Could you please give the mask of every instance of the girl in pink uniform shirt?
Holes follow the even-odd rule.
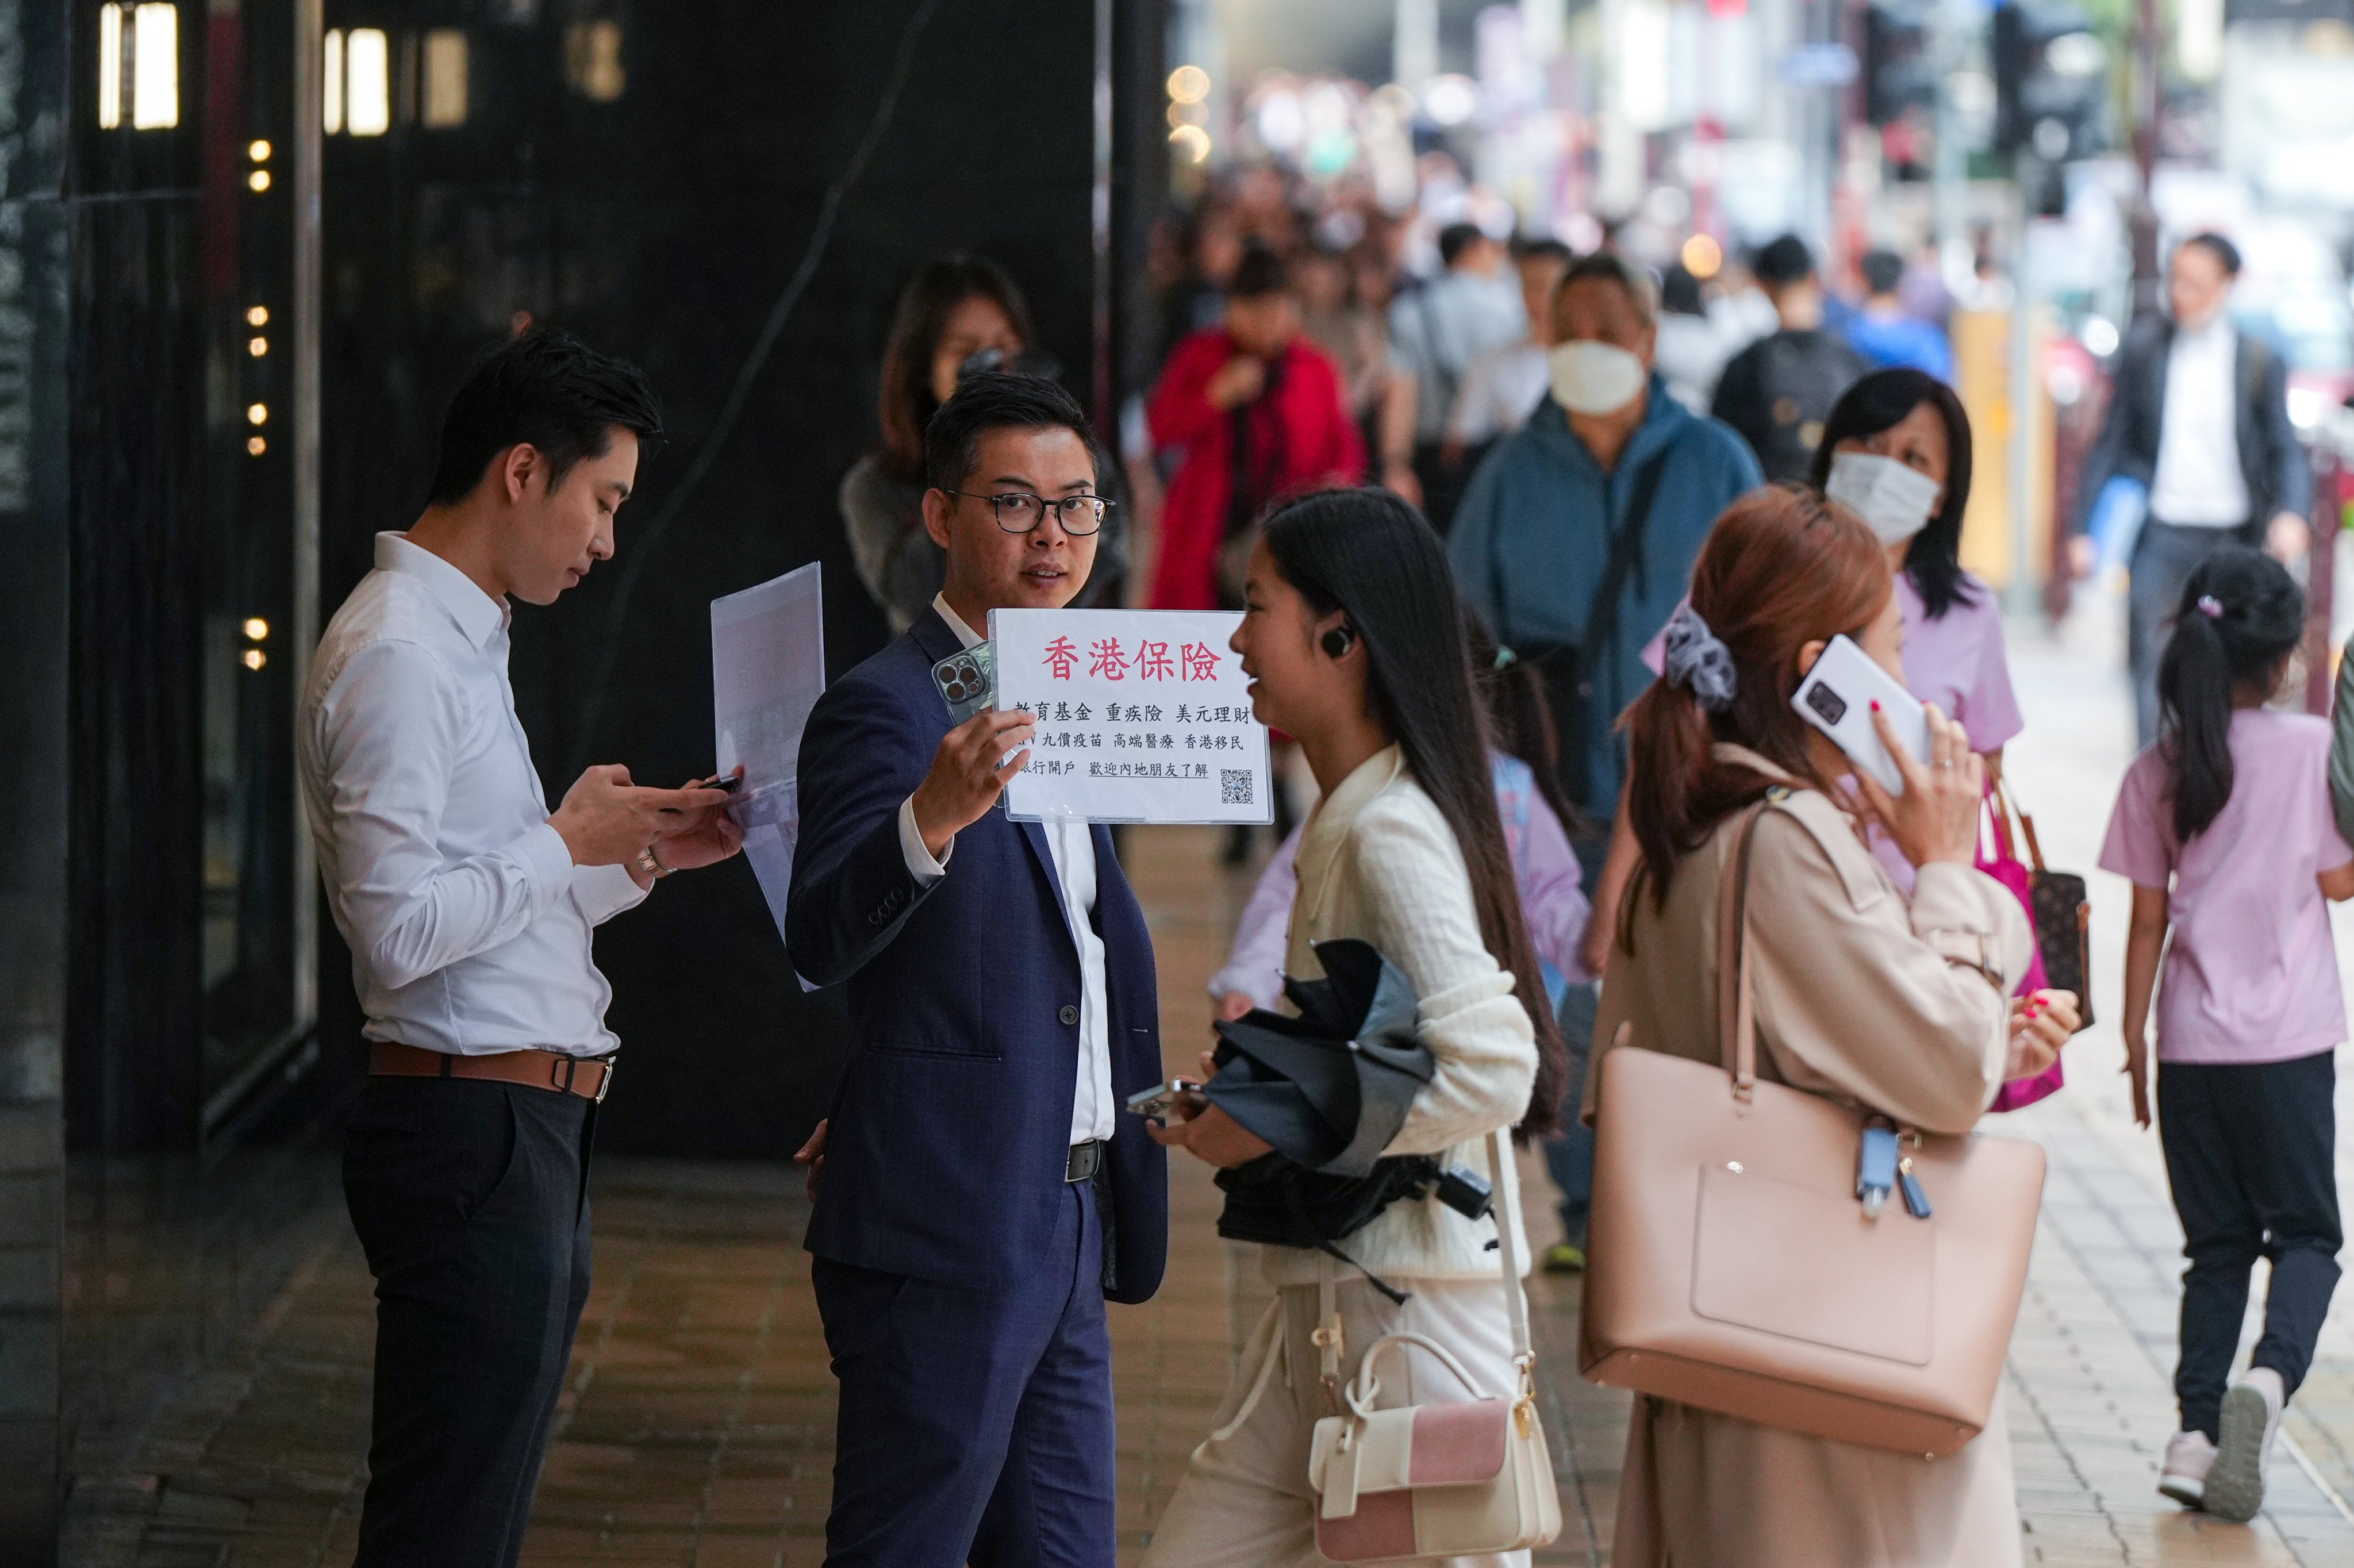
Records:
[[[2265,1460],[2285,1404],[2306,1372],[2338,1277],[2341,1230],[2334,1171],[2334,1048],[2346,1038],[2345,1013],[2326,900],[2354,897],[2354,854],[2334,824],[2327,775],[2330,726],[2318,717],[2267,710],[2303,630],[2305,598],[2282,565],[2254,551],[2232,546],[2215,552],[2190,577],[2158,672],[2160,736],[2127,769],[2099,863],[2136,885],[2125,971],[2124,1029],[2137,1122],[2149,1126],[2147,1020],[2156,986],[2158,1124],[2170,1187],[2187,1239],[2176,1387],[2182,1427],[2168,1443],[2158,1489],[2230,1521],[2250,1520],[2264,1501]],[[2272,1264],[2264,1329],[2247,1373],[2226,1385],[2242,1329],[2253,1266],[2261,1255]]]

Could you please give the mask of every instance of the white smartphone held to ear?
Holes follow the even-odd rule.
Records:
[[[1802,717],[1834,741],[1857,768],[1895,796],[1904,793],[1903,776],[1883,745],[1872,720],[1872,705],[1877,701],[1898,738],[1919,762],[1927,762],[1930,737],[1924,705],[1847,636],[1833,637],[1794,695],[1793,705]]]

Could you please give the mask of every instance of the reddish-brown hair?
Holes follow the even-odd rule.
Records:
[[[1620,723],[1629,735],[1631,759],[1628,810],[1643,860],[1637,885],[1621,909],[1619,944],[1631,947],[1628,916],[1646,885],[1662,908],[1680,859],[1701,847],[1722,821],[1762,797],[1771,781],[1752,768],[1717,759],[1711,747],[1719,741],[1740,744],[1800,779],[1829,788],[1812,761],[1806,725],[1790,704],[1800,680],[1797,661],[1805,643],[1843,633],[1857,638],[1882,611],[1893,588],[1884,552],[1871,530],[1849,511],[1810,489],[1786,483],[1755,491],[1736,501],[1715,523],[1692,569],[1691,606],[1730,652],[1737,675],[1734,700],[1721,713],[1703,711],[1690,690],[1661,679],[1630,707]]]

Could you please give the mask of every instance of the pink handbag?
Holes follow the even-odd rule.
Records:
[[[1988,777],[1977,868],[2003,885],[2018,899],[2034,933],[2035,922],[2031,877],[2028,867],[2018,859],[2005,798],[1999,784]],[[2057,1056],[2048,1068],[2031,1077],[2004,1083],[1988,1108],[1995,1113],[2015,1110],[2044,1099],[2064,1086],[2063,1062]],[[2013,995],[2027,996],[2049,984],[2039,943],[2031,957],[2028,971]],[[1988,836],[1983,822],[1990,818],[1992,854],[1988,852]]]

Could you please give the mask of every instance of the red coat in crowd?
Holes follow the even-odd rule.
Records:
[[[1207,400],[1206,388],[1219,369],[1241,351],[1224,328],[1196,332],[1177,344],[1148,403],[1148,419],[1156,447],[1183,447],[1183,458],[1166,495],[1150,603],[1154,609],[1217,609],[1216,563],[1227,534],[1235,475],[1235,433],[1238,425],[1246,429],[1251,489],[1259,504],[1299,490],[1362,483],[1366,462],[1363,437],[1345,409],[1340,376],[1331,360],[1304,337],[1295,338],[1279,357],[1269,361],[1267,387],[1256,400],[1229,410],[1216,409]]]

